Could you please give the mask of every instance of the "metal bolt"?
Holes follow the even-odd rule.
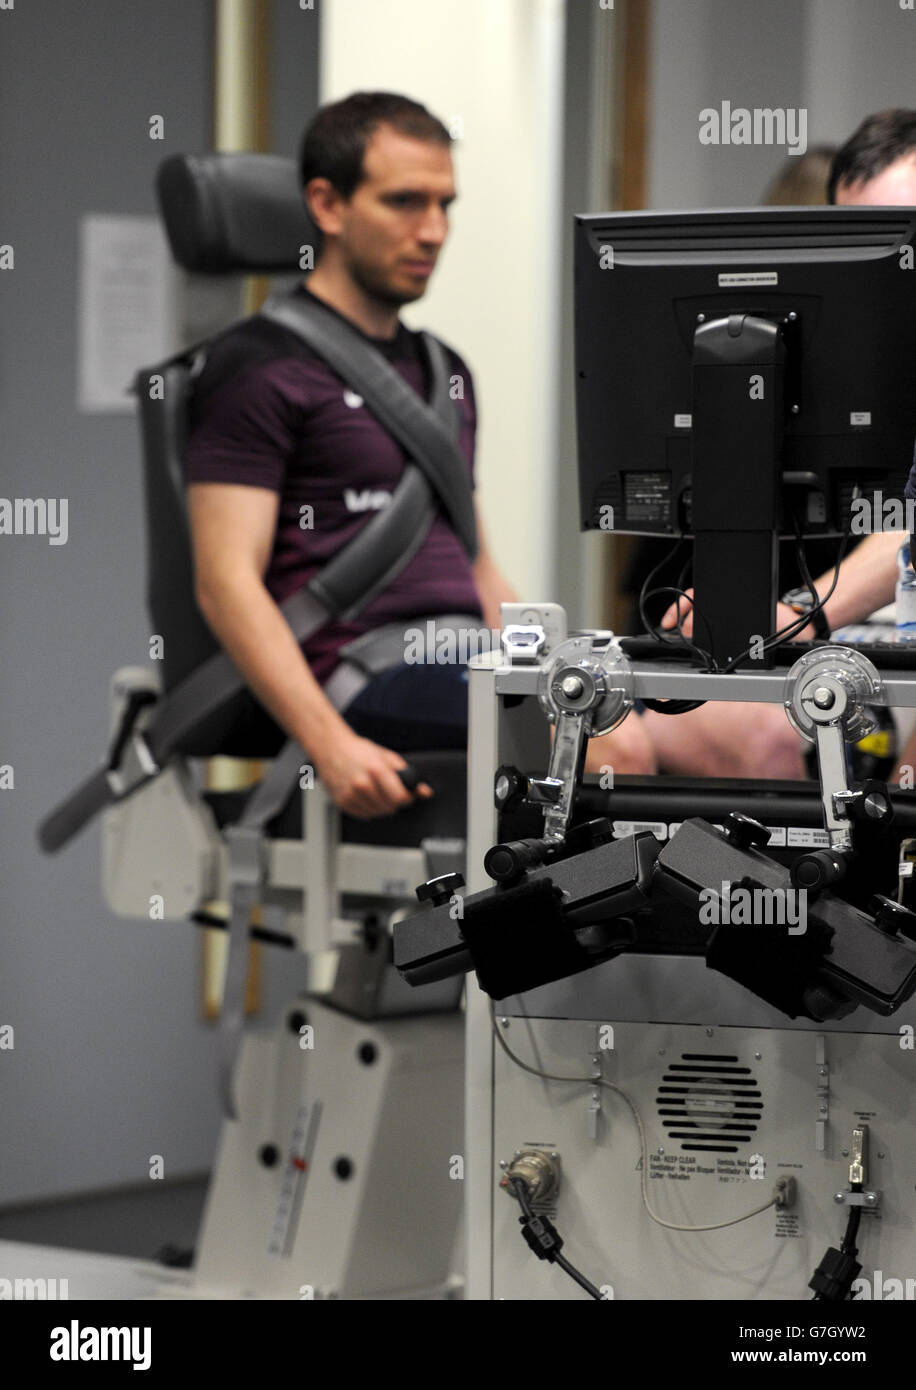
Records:
[[[849,1151],[846,1147],[841,1150],[841,1156],[845,1157],[849,1157]]]
[[[795,311],[791,311],[788,315],[788,320],[791,322],[795,322],[797,319],[797,314]]]
[[[600,1098],[600,1093],[597,1091],[593,1091],[591,1097],[593,1101],[598,1101]]]
[[[838,1192],[834,1194],[834,1202],[838,1204],[843,1204],[845,1201],[845,1194],[842,1192]]]
[[[703,313],[697,313],[697,322],[702,323],[706,321],[706,315]]]
[[[876,1204],[877,1198],[876,1194],[872,1192],[869,1192],[863,1195],[866,1206],[873,1206]]]
[[[795,415],[800,414],[800,408],[798,404],[793,404],[791,408],[791,413]]]
[[[828,1110],[828,1107],[826,1103],[822,1102],[819,1106],[819,1113],[826,1114]]]
[[[827,1066],[819,1066],[818,1071],[819,1075],[827,1075]]]
[[[500,1020],[501,1025],[504,1029],[509,1027],[509,1021],[508,1017],[503,1016]]]
[[[657,1150],[657,1154],[660,1155],[664,1155],[665,1151],[663,1146],[659,1146]]]
[[[564,695],[571,699],[575,699],[581,696],[584,690],[584,683],[580,677],[573,675],[569,675],[562,680],[561,685],[561,689]]]
[[[509,779],[503,774],[497,779],[496,788],[496,798],[501,801],[506,799],[509,793],[510,788]]]
[[[762,1055],[759,1051],[755,1051],[754,1056],[755,1060],[761,1060]]]
[[[705,1035],[712,1038],[714,1030],[708,1026],[705,1030]]]
[[[509,1167],[508,1161],[500,1159],[499,1162],[499,1167],[504,1170]]]
[[[815,691],[813,697],[813,703],[820,709],[828,709],[832,707],[835,702],[835,697],[833,692],[827,687],[818,687]]]

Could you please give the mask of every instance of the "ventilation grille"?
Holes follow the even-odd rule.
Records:
[[[736,1055],[684,1053],[679,1061],[670,1063],[659,1085],[656,1101],[658,1115],[669,1137],[679,1141],[681,1150],[687,1152],[736,1153],[740,1145],[752,1142],[763,1112],[763,1104],[757,1081],[749,1067],[740,1064]]]
[[[613,245],[615,264],[687,263],[691,261],[708,264],[740,259],[748,264],[769,260],[798,260],[799,256],[854,260],[892,254],[911,237],[914,215],[908,211],[846,217],[841,209],[807,209],[804,215],[773,212],[748,219],[725,211],[718,217],[700,222],[686,214],[679,217],[664,215],[622,219],[583,216],[578,219],[585,225],[592,251],[599,256],[604,245]]]

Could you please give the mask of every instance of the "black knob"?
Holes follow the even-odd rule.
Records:
[[[523,839],[517,841],[500,843],[490,848],[484,857],[484,868],[486,873],[497,882],[507,883],[522,876],[528,869],[540,865],[543,861],[549,847],[545,841],[540,839]]]
[[[428,881],[418,886],[415,894],[420,902],[430,901],[435,907],[448,902],[457,888],[464,886],[465,881],[461,873],[450,873]]]
[[[516,767],[509,765],[501,765],[496,771],[494,778],[494,802],[497,809],[504,810],[517,806],[524,802],[527,790],[527,779]]]
[[[276,1166],[280,1158],[280,1151],[276,1145],[267,1143],[260,1148],[258,1156],[260,1161],[264,1166],[269,1167]]]
[[[845,857],[840,851],[831,849],[823,849],[808,852],[800,856],[791,866],[790,875],[794,887],[815,893],[840,880],[845,874],[847,865]]]
[[[911,939],[916,939],[916,915],[902,904],[879,894],[874,897],[869,904],[868,912],[874,917],[875,923],[882,931],[891,936],[896,936],[899,931]]]
[[[760,822],[739,812],[733,812],[728,814],[725,820],[725,834],[730,844],[743,849],[756,845],[762,847],[767,844],[771,836],[770,830]]]
[[[886,784],[873,778],[863,783],[855,800],[849,803],[848,812],[851,819],[858,822],[866,822],[874,824],[889,824],[894,818],[893,806]]]

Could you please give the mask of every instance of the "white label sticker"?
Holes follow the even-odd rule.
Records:
[[[913,873],[914,865],[912,861],[900,861],[898,868],[898,876],[902,878],[912,877]]]
[[[786,827],[769,826],[768,828],[771,832],[767,847],[785,847],[787,836]]]
[[[692,414],[676,414],[674,417],[674,427],[677,429],[688,429],[692,428]]]
[[[829,848],[830,840],[827,831],[818,829],[789,827],[787,839],[788,847],[817,848]]]
[[[739,273],[719,273],[718,278],[718,286],[723,287],[778,286],[778,272],[741,272]]]
[[[872,418],[870,411],[853,411],[850,415],[850,426],[871,426]]]
[[[615,820],[613,824],[614,838],[622,838],[641,831],[649,831],[660,839],[667,839],[667,825],[663,822],[635,821],[622,821]]]

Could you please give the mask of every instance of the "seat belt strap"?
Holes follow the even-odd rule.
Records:
[[[287,327],[307,342],[336,373],[362,396],[368,407],[394,438],[398,439],[425,474],[442,503],[470,558],[475,559],[478,549],[472,491],[466,461],[458,445],[454,430],[445,426],[436,410],[425,403],[388,361],[353,326],[311,294],[270,296],[259,313]],[[441,345],[426,333],[423,340],[435,378],[448,380],[448,366]]]

